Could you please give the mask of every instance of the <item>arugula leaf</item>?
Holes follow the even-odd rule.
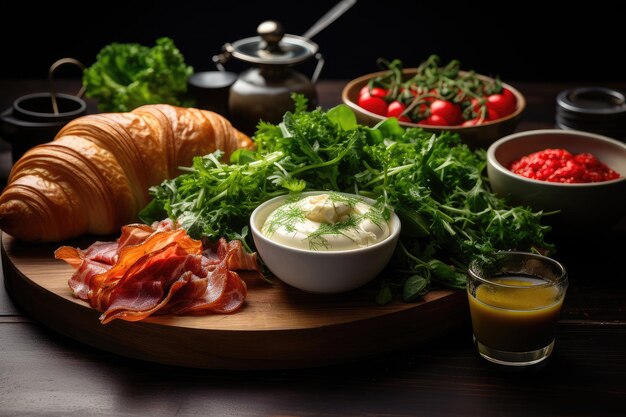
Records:
[[[387,304],[393,300],[393,296],[392,292],[389,287],[390,286],[383,285],[380,290],[376,297],[376,303],[380,305],[384,305]]]
[[[344,130],[354,130],[358,128],[357,120],[355,115],[347,105],[340,105],[331,109],[327,113],[327,117],[334,123],[340,126]]]
[[[154,198],[152,202],[140,212],[139,216],[146,223],[158,220],[161,213],[166,212],[168,217],[175,219],[187,230],[190,236],[197,238],[205,237],[213,240],[238,233],[247,225],[250,214],[260,203],[276,196],[288,193],[288,189],[283,186],[284,174],[277,163],[284,158],[284,154],[279,151],[266,154],[242,164],[223,164],[218,161],[223,153],[218,151],[211,154],[194,158],[192,167],[180,168],[188,172],[173,179],[164,181],[161,185],[149,189]],[[287,182],[293,188],[295,183]]]
[[[427,292],[427,288],[429,284],[429,280],[427,278],[417,275],[410,275],[406,280],[403,287],[403,301],[408,302],[414,301],[422,297]]]

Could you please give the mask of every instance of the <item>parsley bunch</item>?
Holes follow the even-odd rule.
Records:
[[[483,174],[486,163],[484,150],[473,151],[461,143],[457,135],[445,132],[437,136],[419,129],[403,129],[393,117],[373,128],[358,125],[355,116],[348,107],[341,105],[330,110],[306,111],[306,100],[296,95],[296,111],[285,114],[283,122],[277,125],[261,122],[255,136],[257,151],[240,150],[234,153],[229,164],[219,162],[220,152],[195,158],[192,167],[186,168],[187,173],[150,189],[154,199],[139,215],[147,223],[167,216],[180,222],[192,236],[213,239],[223,236],[242,239],[251,248],[253,243],[247,232],[248,217],[257,205],[278,195],[309,190],[329,190],[356,193],[372,198],[398,214],[402,223],[401,239],[393,259],[383,274],[377,301],[383,305],[399,294],[406,301],[414,301],[434,287],[465,288],[467,264],[472,257],[488,255],[496,250],[548,250],[552,247],[543,240],[550,227],[541,224],[542,213],[523,207],[511,207],[491,192]]]

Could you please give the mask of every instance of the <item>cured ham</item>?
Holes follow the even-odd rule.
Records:
[[[154,314],[190,314],[233,313],[243,306],[247,292],[246,284],[235,270],[259,271],[256,254],[247,253],[239,240],[229,242],[222,238],[214,245],[204,248],[201,241],[190,238],[185,231],[170,221],[161,221],[150,226],[138,224],[123,226],[120,237],[114,242],[96,242],[85,250],[64,245],[55,251],[55,257],[64,261],[76,269],[68,283],[75,296],[88,302],[93,307],[102,312],[100,320],[104,324],[116,319],[137,321]]]

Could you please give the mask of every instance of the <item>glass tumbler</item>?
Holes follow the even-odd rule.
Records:
[[[555,329],[568,284],[567,273],[563,265],[551,258],[533,253],[519,252],[499,252],[490,257],[475,259],[470,262],[467,290],[472,324],[474,342],[481,356],[489,361],[504,365],[521,366],[536,364],[546,359],[552,353],[555,337]]]

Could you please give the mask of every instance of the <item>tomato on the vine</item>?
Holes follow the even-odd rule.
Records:
[[[497,80],[481,77],[472,72],[460,74],[457,60],[446,67],[438,67],[435,57],[427,66],[419,67],[415,76],[399,79],[397,70],[403,70],[399,59],[387,64],[390,70],[371,79],[360,89],[358,105],[368,111],[384,117],[394,117],[401,121],[436,126],[474,126],[500,119],[514,113],[518,105],[518,96],[515,90],[506,88]]]
[[[509,91],[503,88],[503,92],[499,94],[493,94],[489,95],[486,99],[486,103],[487,109],[499,116],[496,118],[501,118],[506,116],[514,112],[516,108],[516,97]]]
[[[433,101],[430,105],[430,112],[431,116],[438,116],[446,120],[446,125],[458,125],[463,121],[461,109],[459,106],[449,101],[443,100],[438,99]]]
[[[367,91],[361,93],[357,102],[358,105],[366,110],[379,115],[385,116],[387,112],[387,104],[384,99],[379,97],[373,96]]]
[[[510,90],[506,88],[503,88],[501,94],[509,98],[515,103],[517,103],[517,99],[513,92]]]
[[[382,98],[384,99],[388,93],[388,91],[383,88],[378,87],[374,87],[370,90],[369,85],[365,85],[359,92],[359,97],[365,94],[368,94],[372,96]]]
[[[501,114],[493,109],[488,107],[487,108],[487,114],[484,120],[486,121],[490,121],[497,120],[501,118],[507,116],[502,114]]]
[[[388,91],[382,88],[378,87],[374,87],[369,92],[371,96],[376,97],[383,98],[383,99],[387,96],[388,92]]]
[[[402,114],[407,107],[399,101],[395,100],[388,104],[387,111],[387,117],[396,117],[399,121],[408,122],[412,121],[406,116]]]
[[[424,119],[419,122],[420,124],[436,126],[448,126],[450,125],[448,121],[444,118],[442,116],[436,115],[432,115],[432,114],[425,119]]]
[[[387,108],[387,117],[399,117],[406,108],[406,106],[402,103],[399,101],[395,100],[390,103],[389,104]]]

